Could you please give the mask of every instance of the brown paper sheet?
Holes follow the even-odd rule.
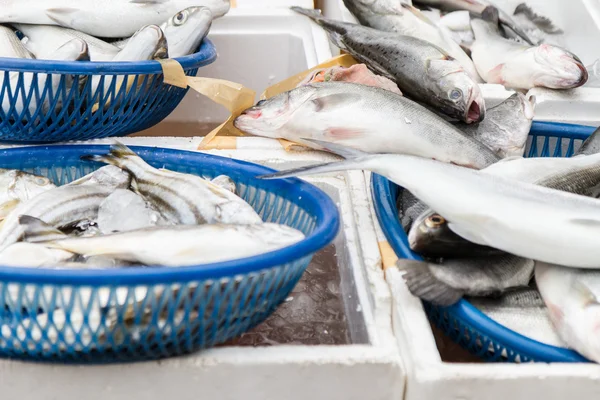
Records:
[[[386,270],[391,267],[394,267],[398,259],[394,251],[388,241],[382,241],[378,243],[380,252],[382,257],[382,266],[384,270]]]

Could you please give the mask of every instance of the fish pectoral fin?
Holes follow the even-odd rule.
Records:
[[[315,112],[326,112],[341,107],[355,105],[363,99],[359,94],[339,93],[333,94],[324,96],[313,99],[312,102],[315,106]]]
[[[40,219],[26,215],[21,215],[18,220],[20,225],[24,226],[23,240],[30,243],[45,242],[64,238],[68,236],[54,227],[50,226]]]
[[[72,23],[73,19],[71,15],[79,11],[79,9],[71,7],[62,7],[60,8],[51,8],[46,10],[46,14],[48,17],[59,25],[64,27],[68,27],[72,28]]]
[[[460,300],[464,295],[463,291],[456,289],[441,281],[432,274],[428,263],[414,260],[400,259],[396,265],[399,270],[404,272],[403,278],[410,292],[415,296],[439,306],[449,306],[454,304]]]
[[[504,64],[499,64],[487,73],[487,83],[491,83],[504,84],[505,82],[503,76],[503,72]]]

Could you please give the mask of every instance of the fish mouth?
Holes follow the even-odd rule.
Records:
[[[473,87],[470,91],[469,99],[464,117],[464,121],[468,124],[476,122],[480,122],[484,119],[485,115],[485,107],[483,98],[478,90],[473,90]]]
[[[586,67],[579,61],[574,62],[581,72],[581,76],[577,83],[576,82],[577,87],[580,86],[584,85],[587,81],[589,77],[589,75]]]

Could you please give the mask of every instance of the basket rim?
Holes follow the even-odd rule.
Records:
[[[86,75],[143,74],[162,74],[162,66],[158,61],[152,60],[129,62],[112,62],[79,61],[80,62],[49,60],[12,58],[0,57],[0,71],[30,72],[43,73]],[[197,52],[186,56],[174,58],[186,70],[205,66],[215,61],[217,57],[217,52],[215,47],[210,39],[205,38],[201,44]]]
[[[480,311],[467,300],[462,299],[457,303],[448,307],[436,307],[447,312],[449,316],[454,317],[469,325],[475,330],[487,336],[492,340],[534,360],[541,362],[590,362],[586,358],[572,350],[543,343],[520,334],[500,324]],[[377,174],[371,176],[372,198],[376,215],[385,236],[393,250],[399,258],[418,260],[423,260],[420,256],[411,250],[408,242],[408,238],[401,225],[397,215],[396,204],[393,192],[401,187],[382,176]],[[571,124],[534,121],[529,136],[548,135],[563,138],[585,139],[597,128],[587,126]]]
[[[213,280],[258,272],[265,269],[277,267],[313,254],[333,241],[337,234],[340,226],[339,213],[333,201],[325,192],[313,185],[297,178],[279,180],[265,181],[272,188],[271,192],[286,188],[296,199],[301,199],[305,210],[316,217],[316,225],[314,231],[298,243],[273,251],[255,256],[213,263],[176,267],[145,267],[141,273],[139,268],[117,268],[90,270],[54,269],[0,266],[0,281],[39,284],[67,284],[96,286],[107,285],[124,285],[155,284],[201,280]],[[129,146],[143,158],[156,157],[161,156],[165,162],[186,160],[212,167],[225,174],[229,171],[240,172],[254,180],[256,176],[275,172],[274,169],[249,162],[199,152],[147,146]],[[109,151],[109,145],[97,145],[74,144],[70,145],[35,146],[21,147],[0,150],[0,160],[4,157],[29,157],[36,156],[60,158],[62,154],[79,155]]]

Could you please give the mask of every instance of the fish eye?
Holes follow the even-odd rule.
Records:
[[[45,185],[49,183],[49,181],[45,178],[41,178],[41,177],[36,179],[36,183],[39,185]]]
[[[182,11],[175,15],[174,20],[174,24],[176,25],[180,25],[184,24],[187,19],[187,13],[184,11]]]
[[[431,228],[435,228],[445,224],[446,220],[441,216],[437,214],[435,214],[426,219],[425,224],[427,227]]]
[[[256,106],[261,106],[265,104],[266,103],[266,99],[265,99],[258,101],[256,104]]]
[[[457,100],[461,98],[462,98],[463,94],[461,90],[459,89],[452,89],[449,94],[449,98],[452,100]]]

